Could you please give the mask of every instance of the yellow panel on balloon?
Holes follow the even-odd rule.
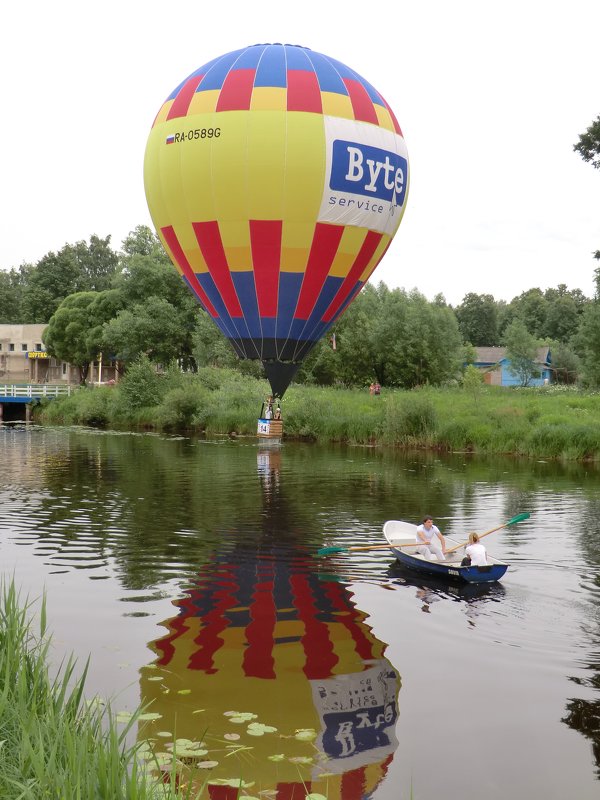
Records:
[[[385,235],[383,235],[373,255],[365,268],[361,274],[359,281],[366,282],[382,257],[392,237]]]
[[[215,111],[220,92],[219,90],[208,90],[206,91],[194,93],[188,111],[187,117],[189,118],[197,114],[211,113]]]
[[[353,120],[355,117],[351,101],[349,96],[330,92],[322,92],[321,94],[323,109],[323,114],[336,117],[340,117]]]
[[[298,112],[288,114],[286,165],[286,180],[285,187],[286,193],[285,216],[286,222],[315,222],[319,212],[325,178],[325,138],[323,120],[321,115]]]
[[[282,247],[281,256],[281,270],[287,272],[305,273],[306,267],[310,251],[309,249],[295,248],[290,248]]]
[[[225,250],[227,262],[230,271],[233,272],[248,271],[253,269],[252,253],[250,245],[246,247],[226,247]]]
[[[277,110],[286,111],[287,107],[287,89],[278,87],[254,87],[252,94],[250,107],[251,111],[264,110]]]
[[[283,218],[284,211],[283,192],[286,179],[286,132],[288,115],[284,112],[272,111],[248,112],[248,137],[244,157],[248,178],[246,198],[248,205],[249,218],[253,220],[279,220]]]
[[[345,278],[349,272],[364,242],[367,232],[364,228],[359,228],[347,226],[344,230],[338,249],[329,272],[330,276],[340,277]]]
[[[393,132],[395,131],[394,123],[390,114],[387,108],[378,105],[374,105],[378,120],[380,126]]]
[[[211,177],[210,187],[214,202],[215,213],[213,219],[223,221],[248,219],[248,187],[246,165],[248,142],[248,112],[237,111],[214,115],[219,124],[220,135],[210,141],[210,160],[209,165]]]

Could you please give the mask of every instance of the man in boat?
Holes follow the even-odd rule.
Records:
[[[433,519],[430,515],[426,515],[423,519],[423,523],[416,528],[416,540],[419,545],[418,549],[418,553],[430,560],[436,560],[444,561],[446,548],[445,538],[437,527],[433,523]]]

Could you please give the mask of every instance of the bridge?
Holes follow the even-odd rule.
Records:
[[[30,421],[30,404],[45,398],[54,398],[70,395],[80,387],[64,384],[0,384],[0,424],[4,421]]]

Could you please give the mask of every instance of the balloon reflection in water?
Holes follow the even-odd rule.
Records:
[[[384,656],[385,644],[377,640],[343,584],[322,580],[314,573],[314,564],[304,553],[278,562],[276,549],[263,553],[236,553],[236,558],[217,558],[203,569],[186,597],[175,602],[179,614],[166,622],[167,634],[151,645],[157,654],[155,663],[141,670],[142,701],[162,717],[142,723],[139,735],[160,749],[161,732],[170,731],[174,736],[204,743],[196,762],[219,762],[209,772],[198,771],[209,783],[207,791],[211,800],[236,799],[240,780],[253,784],[251,795],[264,791],[277,800],[303,800],[308,792],[322,793],[329,799],[358,800],[370,796],[385,774],[397,745],[394,729],[398,714],[399,674]]]

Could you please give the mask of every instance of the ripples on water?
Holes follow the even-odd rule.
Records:
[[[388,800],[413,797],[589,798],[597,797],[600,759],[600,477],[594,467],[389,453],[363,448],[324,448],[309,444],[260,449],[253,440],[229,442],[88,431],[0,428],[0,552],[5,570],[31,591],[46,587],[56,649],[92,655],[91,689],[120,695],[126,703],[152,700],[164,717],[139,735],[151,735],[175,714],[181,728],[196,729],[198,707],[216,728],[234,700],[278,728],[314,727],[338,777],[330,779],[329,798]],[[387,518],[417,520],[428,511],[445,533],[461,541],[470,530],[485,531],[525,510],[532,518],[484,540],[491,553],[512,565],[503,582],[486,587],[461,587],[415,577],[394,564],[386,551],[375,550],[314,557],[323,545],[347,547],[381,542],[381,526]],[[388,710],[388,722],[379,728],[346,711],[345,723],[355,740],[334,734],[332,698],[356,691],[367,678],[382,686],[376,702]],[[312,765],[302,777],[321,787],[323,768]],[[262,786],[277,780],[264,772]]]

